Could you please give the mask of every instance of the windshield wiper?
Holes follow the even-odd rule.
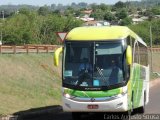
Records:
[[[108,86],[109,84],[107,80],[106,80],[101,69],[98,67],[96,67],[97,70],[100,76],[105,83],[106,81]]]

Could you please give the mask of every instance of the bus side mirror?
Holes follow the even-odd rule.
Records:
[[[61,47],[57,49],[54,53],[54,65],[57,66],[59,65],[59,56],[63,49],[63,47]]]
[[[127,61],[126,59],[128,65],[131,65],[132,63],[132,50],[131,46],[127,46],[126,53],[126,57]]]

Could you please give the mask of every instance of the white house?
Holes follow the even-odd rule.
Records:
[[[134,18],[132,19],[133,23],[133,24],[137,24],[144,21],[144,19],[140,18]]]

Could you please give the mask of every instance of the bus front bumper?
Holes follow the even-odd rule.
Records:
[[[108,101],[94,102],[89,101],[87,102],[83,102],[70,99],[63,96],[62,101],[63,99],[63,110],[66,112],[123,112],[128,110],[128,107],[127,94],[124,95],[115,99],[107,100]],[[92,106],[92,105],[94,106],[95,105],[99,107],[95,109],[94,108],[92,109],[93,108],[88,108],[88,106]]]

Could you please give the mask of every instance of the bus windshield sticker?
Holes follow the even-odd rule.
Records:
[[[67,77],[71,77],[72,75],[72,70],[67,70],[64,72],[64,76]]]

